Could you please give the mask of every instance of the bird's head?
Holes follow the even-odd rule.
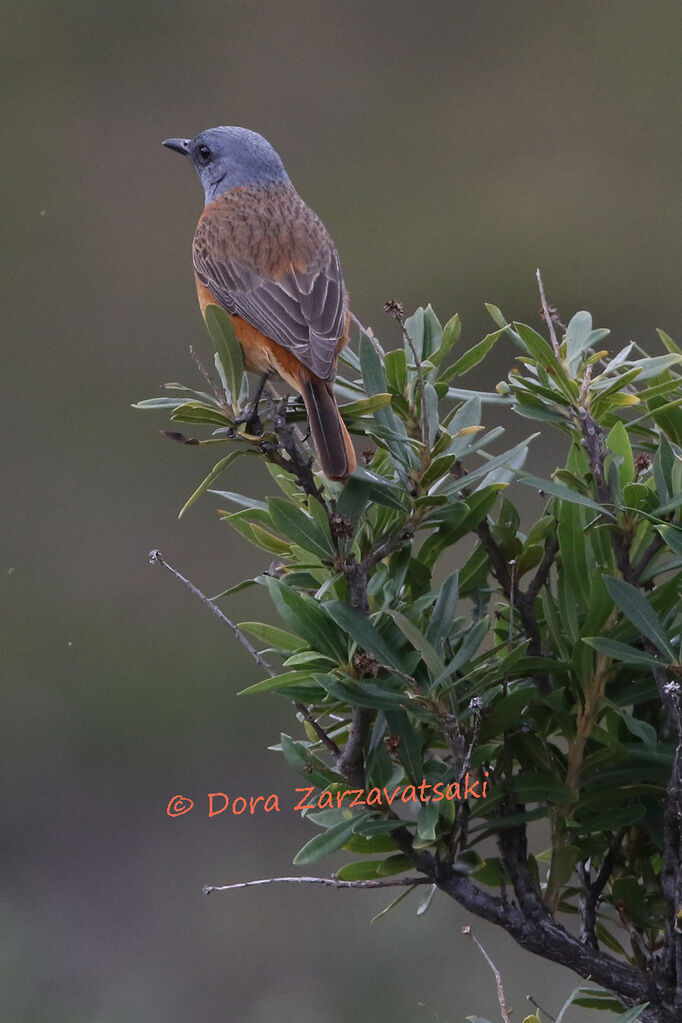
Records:
[[[192,162],[204,189],[207,204],[225,192],[237,186],[282,183],[289,180],[279,155],[261,135],[246,128],[227,126],[206,129],[193,139],[170,138],[162,144],[188,157]]]

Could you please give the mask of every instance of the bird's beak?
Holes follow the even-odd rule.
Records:
[[[170,138],[163,141],[163,145],[184,155],[189,157],[189,148],[191,140],[187,139],[174,138]]]

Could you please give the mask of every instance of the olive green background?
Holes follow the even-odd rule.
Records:
[[[187,347],[205,344],[191,274],[190,243],[202,196],[190,167],[160,146],[160,140],[228,122],[260,130],[279,151],[298,190],[323,218],[339,248],[356,314],[392,346],[399,336],[381,309],[389,297],[413,306],[430,300],[443,320],[459,310],[467,346],[489,329],[483,301],[540,327],[534,272],[541,265],[550,298],[566,319],[580,307],[614,330],[614,345],[633,337],[658,352],[654,326],[680,335],[680,4],[673,2],[391,0],[288,2],[40,3],[9,1],[0,31],[7,117],[0,153],[4,171],[2,438],[3,916],[0,957],[0,1016],[9,1023],[153,1023],[295,1020],[299,1023],[407,1023],[435,1018],[459,1023],[468,1012],[499,1018],[492,975],[460,927],[471,920],[442,895],[422,918],[414,895],[387,920],[368,922],[391,895],[281,886],[202,899],[201,885],[293,872],[290,859],[312,832],[292,811],[296,779],[266,746],[297,726],[288,703],[277,698],[236,698],[236,691],[260,677],[227,630],[162,569],[149,567],[145,553],[155,546],[208,592],[216,592],[265,567],[267,555],[246,548],[218,518],[210,495],[178,523],[177,510],[214,461],[216,450],[175,446],[160,436],[164,416],[132,411],[130,402],[155,394],[162,380],[197,380]],[[508,1000],[521,1020],[529,991],[555,1013],[575,978],[520,953],[502,933],[478,922],[474,927],[503,972]],[[279,794],[281,814],[207,818],[206,793]],[[503,341],[468,386],[491,386],[507,373],[516,352]],[[271,614],[253,589],[227,603],[239,620]],[[195,799],[193,813],[171,820],[164,810],[176,792]],[[265,477],[240,472],[229,483],[257,494]],[[534,466],[550,471],[561,452],[552,440]],[[531,432],[517,419],[511,433]]]

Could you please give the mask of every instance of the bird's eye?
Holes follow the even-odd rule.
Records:
[[[197,150],[197,152],[200,162],[207,163],[211,157],[211,152],[208,146],[204,145],[200,145]]]

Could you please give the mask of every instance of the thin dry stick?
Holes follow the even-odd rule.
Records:
[[[160,564],[180,581],[195,595],[222,621],[229,627],[238,640],[261,667],[273,678],[276,674],[270,666],[261,655],[253,646],[236,624],[232,622],[216,604],[192,583],[166,561],[159,550],[153,550],[149,552],[150,564]]]
[[[347,881],[339,880],[333,877],[327,878],[321,877],[297,876],[295,877],[276,877],[236,883],[223,886],[204,886],[203,893],[207,895],[215,891],[227,891],[245,888],[280,883],[319,884],[327,887],[368,889],[373,888],[408,887],[433,883],[429,877],[412,877],[382,880]]]
[[[540,269],[538,267],[536,275],[540,294],[543,316],[548,326],[552,345],[555,355],[559,356],[559,347],[553,321],[545,295]]]
[[[470,926],[466,925],[462,927],[462,933],[470,936],[472,940],[478,948],[488,963],[495,977],[497,988],[497,993],[502,1019],[506,1023],[511,1023],[510,1016],[512,1010],[507,1008],[506,1002],[503,989],[501,975],[494,963],[482,945],[474,935]]]
[[[210,597],[208,597],[165,560],[159,550],[153,550],[149,552],[149,563],[162,565],[194,594],[222,621],[228,626],[239,641],[260,666],[272,679],[277,674],[253,646],[236,624],[231,621]],[[337,759],[341,752],[337,745],[327,734],[304,704],[294,701],[295,707],[312,727],[320,740]]]

